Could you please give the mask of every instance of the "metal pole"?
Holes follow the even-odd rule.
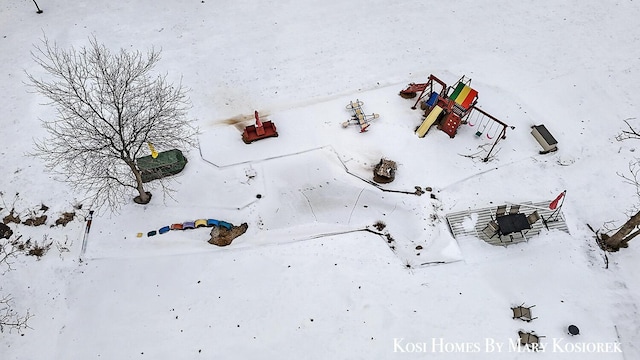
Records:
[[[507,202],[507,204],[512,205],[518,205],[522,207],[533,208],[533,209],[544,210],[551,210],[547,207],[543,207],[535,206],[530,204],[526,204],[516,203]]]
[[[85,253],[88,237],[90,230],[91,225],[94,211],[90,209],[87,219],[85,231],[84,235],[83,240],[80,256],[79,258],[81,263],[83,261],[83,257]]]
[[[499,136],[495,141],[491,148],[487,154],[487,155],[483,160],[483,162],[487,162],[494,148],[500,140],[506,137],[506,126],[503,125],[503,128],[500,135]]]

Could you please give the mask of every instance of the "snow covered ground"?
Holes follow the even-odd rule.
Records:
[[[637,121],[640,59],[637,1],[620,1],[606,5],[593,1],[519,3],[507,1],[473,2],[298,1],[256,2],[242,1],[95,1],[90,4],[62,0],[52,4],[41,1],[42,15],[28,1],[0,3],[0,100],[2,132],[0,190],[3,194],[2,217],[13,207],[24,216],[44,203],[50,208],[46,227],[10,226],[25,238],[54,240],[70,251],[52,250],[40,260],[24,257],[1,279],[2,292],[14,295],[17,309],[35,314],[23,335],[2,333],[1,359],[263,358],[308,359],[635,359],[640,358],[638,244],[608,256],[609,268],[586,225],[625,220],[625,213],[636,201],[634,189],[617,176],[636,155],[634,141],[618,142],[614,138],[625,126],[623,120]],[[154,46],[164,51],[158,70],[191,88],[192,111],[202,131],[199,149],[187,153],[189,164],[175,179],[173,199],[156,195],[146,207],[128,203],[116,215],[103,210],[96,214],[86,250],[80,263],[84,223],[81,218],[63,227],[49,227],[62,212],[72,210],[79,197],[46,173],[40,160],[27,156],[34,137],[44,136],[38,119],[52,119],[56,112],[39,95],[28,92],[24,71],[40,74],[28,53],[44,34],[62,46],[83,46],[92,34],[111,48],[144,49]],[[412,132],[421,122],[420,111],[409,109],[413,102],[396,96],[409,82],[425,82],[431,73],[451,85],[465,74],[479,93],[479,106],[513,127],[488,163],[468,156],[487,149],[492,140],[474,135],[478,128],[463,124],[454,140],[434,128],[422,139]],[[566,188],[568,194],[562,209],[570,232],[546,231],[524,243],[505,247],[492,246],[472,236],[454,240],[443,218],[449,213],[510,203],[549,201]],[[250,229],[225,249],[207,244],[208,230],[202,229],[138,238],[135,234],[198,218],[219,218],[237,225],[246,221]],[[398,162],[397,180],[382,188],[405,191],[429,187],[433,190],[421,196],[382,191],[364,180],[382,156]],[[280,136],[245,146],[237,128],[250,123],[254,109],[277,124]],[[362,99],[365,112],[381,114],[365,134],[339,125],[351,116],[344,105]],[[544,156],[529,130],[533,124],[545,124],[559,143],[559,151]],[[543,335],[544,350],[532,355],[514,345],[519,329]],[[537,319],[529,323],[512,319],[511,306],[530,304]],[[365,230],[382,220],[393,242]],[[582,346],[609,352],[560,352]],[[566,334],[569,323],[580,327],[577,338]]]

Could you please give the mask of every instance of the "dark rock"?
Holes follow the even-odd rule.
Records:
[[[12,236],[13,232],[10,228],[10,227],[3,223],[0,223],[0,238],[4,238],[8,239]]]

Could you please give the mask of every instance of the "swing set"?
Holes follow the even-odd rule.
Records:
[[[491,140],[495,138],[495,140],[491,148],[482,162],[487,162],[493,150],[499,141],[506,138],[506,134],[507,128],[514,129],[516,128],[514,126],[510,126],[503,122],[476,106],[475,106],[470,110],[474,112],[469,116],[467,123],[472,127],[477,125],[478,127],[475,133],[476,138],[484,135]]]
[[[479,111],[472,112],[467,121],[468,125],[472,127],[479,125],[475,134],[478,138],[484,135],[489,139],[494,139],[500,129],[499,123],[494,120],[490,117],[483,114],[479,108],[473,108]]]
[[[455,137],[459,124],[468,124],[472,126],[477,126],[475,134],[478,138],[484,136],[491,140],[495,140],[491,148],[483,161],[487,162],[497,143],[506,137],[507,128],[515,129],[514,125],[510,126],[484,111],[476,106],[478,99],[478,91],[471,87],[471,79],[464,75],[452,86],[447,86],[444,82],[431,74],[426,83],[410,83],[406,89],[400,91],[399,96],[408,99],[418,97],[411,109],[417,109],[417,103],[421,103],[421,109],[425,111],[421,125],[416,129],[416,133],[419,137],[423,138],[433,124],[437,124],[437,128],[448,134],[451,138]]]

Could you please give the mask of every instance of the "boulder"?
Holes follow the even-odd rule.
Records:
[[[245,233],[248,228],[248,223],[244,223],[239,226],[232,226],[230,230],[222,226],[213,226],[210,235],[212,236],[208,242],[211,244],[219,246],[226,246],[230,245],[235,238]]]

